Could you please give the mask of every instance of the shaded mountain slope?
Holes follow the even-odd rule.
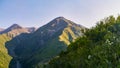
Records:
[[[78,25],[71,21],[66,19],[64,17],[60,17],[56,18],[47,24],[41,27],[36,31],[33,33],[29,35],[27,35],[24,37],[23,37],[25,39],[23,39],[19,36],[15,38],[12,40],[8,42],[7,43],[8,51],[10,46],[15,46],[15,50],[14,48],[15,53],[19,58],[19,60],[23,66],[23,68],[32,68],[39,67],[43,66],[43,64],[47,63],[49,60],[56,56],[62,51],[66,50],[68,44],[69,46],[70,42],[74,41],[77,37],[82,36],[82,30],[83,32],[86,28],[80,25]],[[18,38],[23,40],[20,40],[20,42],[21,43],[17,43],[17,42],[18,37],[20,37]],[[12,67],[12,64],[11,65]]]

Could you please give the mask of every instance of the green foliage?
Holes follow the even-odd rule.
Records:
[[[60,57],[57,57],[51,60],[48,65],[45,66],[45,68],[119,68],[120,66],[120,40],[119,42],[120,38],[120,20],[119,22],[120,16],[115,20],[116,19],[112,16],[109,17],[103,20],[98,23],[97,23],[96,27],[94,27],[90,29],[86,30],[86,32],[85,32],[83,37],[78,38],[75,42],[71,43],[69,47],[68,45],[67,51],[63,52],[58,56]]]
[[[8,68],[11,58],[8,54],[8,52],[5,46],[5,43],[11,39],[8,35],[7,37],[7,34],[3,34],[1,35],[0,36],[0,68]]]

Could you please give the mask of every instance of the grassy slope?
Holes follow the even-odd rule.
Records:
[[[72,29],[72,27],[68,27],[64,29],[62,33],[59,37],[59,41],[63,41],[65,44],[69,45],[70,43],[70,42],[74,41],[77,37],[82,36],[81,28],[77,27],[73,29],[75,30]]]
[[[12,59],[8,54],[8,52],[5,46],[5,42],[10,41],[8,40],[12,39],[5,34],[1,34],[3,35],[0,35],[0,68],[8,68],[11,58]]]

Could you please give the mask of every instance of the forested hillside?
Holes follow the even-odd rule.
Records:
[[[82,37],[78,38],[75,42],[71,43],[67,49],[67,51],[63,52],[62,51],[60,55],[59,53],[59,56],[53,59],[49,62],[49,65],[46,65],[45,68],[120,68],[120,16],[116,17],[118,18],[116,20],[113,16],[109,16],[111,17],[108,17],[98,22],[96,26],[90,29],[86,30],[86,31]]]

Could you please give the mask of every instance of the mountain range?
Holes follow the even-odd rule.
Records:
[[[0,39],[5,39],[4,42],[1,42],[0,46],[3,50],[4,51],[0,51],[0,53],[6,56],[4,57],[0,57],[0,61],[3,58],[5,59],[1,61],[4,61],[7,57],[8,59],[8,61],[3,63],[6,63],[6,66],[3,66],[3,64],[0,65],[1,68],[8,68],[9,65],[9,68],[40,68],[44,67],[44,65],[48,64],[49,61],[63,51],[67,51],[66,50],[70,43],[74,41],[79,37],[83,35],[83,33],[87,28],[81,25],[76,24],[73,22],[69,20],[64,18],[65,17],[57,17],[45,25],[37,29],[33,27],[27,28],[22,27],[17,24],[14,24],[8,28],[3,31],[0,32]],[[4,53],[5,52],[7,53]]]
[[[0,32],[0,68],[120,68],[120,21],[120,17],[119,15],[116,19],[114,16],[110,16],[98,22],[96,26],[89,29],[81,25],[79,25],[63,17],[58,17],[54,19],[48,23],[42,26],[37,29],[33,27],[21,27],[20,25],[16,24],[14,24],[6,29]]]

